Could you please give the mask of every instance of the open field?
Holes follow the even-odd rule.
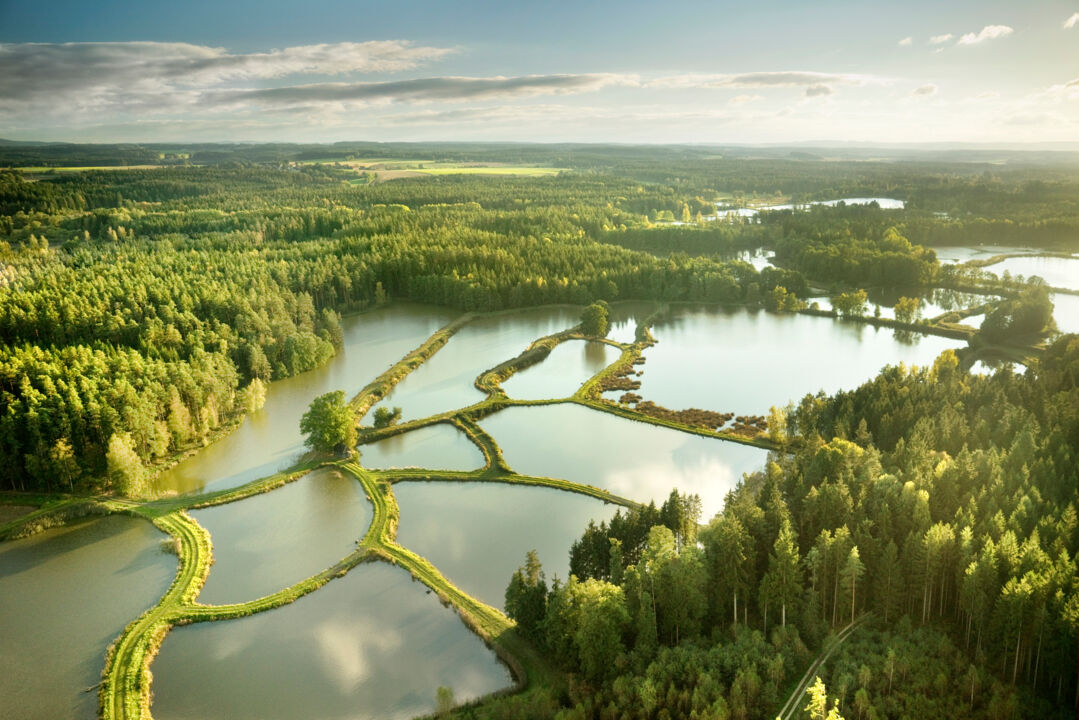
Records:
[[[556,175],[569,169],[565,168],[508,163],[448,162],[418,160],[388,159],[353,159],[349,160],[327,159],[300,161],[299,165],[326,165],[350,168],[359,173],[366,172],[376,176],[379,181],[427,175],[505,175],[534,177]]]

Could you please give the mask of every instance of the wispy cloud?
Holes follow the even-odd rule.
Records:
[[[1012,34],[1014,29],[1005,25],[989,25],[984,27],[980,32],[976,33],[972,32],[964,34],[957,43],[957,45],[972,45],[979,44],[986,41],[1002,38]]]
[[[909,36],[898,41],[898,46],[903,47],[908,47],[912,46],[913,42],[913,38]]]
[[[934,45],[938,45],[946,43],[953,39],[955,36],[951,33],[944,33],[946,34],[937,35],[930,37],[929,42]]]
[[[831,73],[807,71],[769,71],[734,74],[689,74],[657,78],[646,83],[645,87],[686,88],[733,88],[744,89],[778,87],[807,87],[817,85],[847,84],[854,85],[881,84],[887,80],[869,75]]]
[[[731,105],[744,105],[760,101],[764,99],[763,96],[755,94],[754,95],[744,94],[740,94],[731,98],[727,103]]]
[[[1079,12],[1076,12],[1064,21],[1063,26],[1064,29],[1071,29],[1075,27],[1079,22]]]
[[[212,106],[256,103],[261,106],[302,106],[329,103],[352,103],[370,101],[452,101],[499,99],[545,95],[563,95],[594,91],[613,85],[637,85],[638,81],[635,76],[612,74],[562,74],[510,77],[437,77],[398,81],[341,83],[321,83],[271,88],[228,90],[204,94],[203,102]]]
[[[0,44],[0,96],[23,97],[31,93],[50,93],[88,86],[119,85],[134,82],[140,84],[198,85],[215,84],[230,80],[278,78],[298,74],[334,75],[348,73],[395,72],[411,69],[454,52],[451,48],[417,46],[401,41],[373,41],[358,43],[342,43],[299,46],[259,53],[233,54],[224,49],[183,43],[138,42],[49,44],[41,43]]]
[[[19,113],[49,115],[82,112],[160,112],[194,103],[206,89],[232,87],[300,75],[330,75],[396,72],[413,69],[454,52],[452,48],[418,46],[402,41],[373,41],[369,42],[308,45],[255,53],[232,53],[224,49],[183,43],[136,42],[47,44],[43,43],[0,44],[0,98],[5,99],[0,114]]]
[[[1079,78],[1064,83],[1052,85],[1044,90],[1039,92],[1032,96],[1034,100],[1045,100],[1053,102],[1079,100]]]
[[[806,88],[805,95],[807,98],[822,97],[832,95],[835,91],[830,86],[822,84],[815,84],[817,85],[812,85]]]
[[[912,96],[917,97],[927,97],[935,95],[939,89],[935,84],[930,83],[921,86],[912,91]]]

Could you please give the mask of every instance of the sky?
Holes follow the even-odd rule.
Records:
[[[186,0],[177,3],[158,0],[0,0],[0,138],[89,142],[270,141],[298,142],[463,140],[480,141],[682,143],[755,143],[854,142],[880,144],[950,142],[1011,144],[1079,141],[1079,0],[905,0],[758,0],[614,1],[360,0]]]

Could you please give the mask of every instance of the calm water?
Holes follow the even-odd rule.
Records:
[[[627,343],[634,343],[637,324],[648,317],[657,308],[657,303],[650,302],[628,301],[611,304],[611,311],[609,316],[610,326],[608,337],[618,342]]]
[[[1059,293],[1053,295],[1054,308],[1054,315],[1059,331],[1066,333],[1079,333],[1079,296]]]
[[[972,315],[962,319],[958,322],[961,324],[967,325],[971,327],[980,328],[986,317],[986,313],[979,313],[981,314]]]
[[[540,308],[507,315],[481,318],[466,325],[433,357],[403,380],[385,400],[384,405],[402,407],[404,419],[417,419],[467,406],[486,397],[473,384],[476,377],[492,367],[521,353],[533,340],[571,327],[579,322],[580,311],[569,308]]]
[[[505,589],[513,572],[522,565],[529,550],[536,550],[550,584],[556,574],[564,581],[568,576],[570,546],[582,533],[590,520],[608,520],[618,510],[616,506],[581,495],[547,488],[503,485],[495,483],[403,482],[393,486],[402,513],[397,542],[429,559],[442,573],[464,591],[497,608],[503,608]]]
[[[561,343],[541,362],[514,374],[501,385],[509,397],[520,399],[535,399],[569,397],[587,380],[616,360],[621,354],[620,349],[598,342],[574,340]]]
[[[722,508],[724,496],[745,473],[762,469],[768,453],[759,448],[698,436],[625,419],[576,405],[564,405],[509,408],[482,420],[481,424],[500,444],[507,462],[516,472],[567,479],[607,489],[633,500],[663,502],[673,488],[701,495],[704,520]]]
[[[779,407],[822,389],[830,393],[840,389],[851,389],[877,374],[882,367],[889,364],[928,365],[945,349],[962,347],[961,341],[934,336],[916,336],[914,344],[899,342],[891,329],[804,315],[766,313],[761,311],[696,308],[680,309],[653,329],[658,344],[645,351],[640,396],[671,409],[695,407],[739,414],[766,414],[771,405]]]
[[[892,198],[845,198],[825,201],[816,201],[796,206],[792,204],[782,204],[763,206],[752,208],[746,207],[732,208],[721,203],[717,205],[717,214],[714,218],[726,219],[731,217],[738,218],[756,218],[761,211],[771,211],[804,209],[808,205],[835,206],[842,202],[848,205],[868,205],[873,202],[877,203],[881,209],[902,209],[906,206],[904,201]]]
[[[364,564],[295,603],[267,612],[236,620],[176,627],[167,636],[153,665],[153,716],[159,720],[227,718],[231,720],[287,718],[408,718],[434,711],[437,687],[450,686],[458,702],[470,700],[511,685],[509,672],[479,638],[469,631],[452,609],[442,607],[436,595],[410,577],[408,572],[382,563]]]
[[[143,519],[111,516],[41,533],[22,540],[0,543],[0,669],[0,716],[24,719],[97,718],[97,691],[83,692],[100,681],[106,649],[127,624],[155,603],[166,590],[177,570],[177,558],[162,551],[160,542],[167,537]]]
[[[1079,290],[1079,258],[1070,259],[1057,257],[1014,257],[983,267],[984,270],[995,273],[999,276],[1008,271],[1013,278],[1020,276],[1027,278],[1037,276],[1042,278],[1049,286]]]
[[[449,470],[471,470],[484,466],[483,454],[467,436],[456,428],[446,423],[438,423],[359,447],[363,466],[375,469],[383,469],[413,467]]]
[[[987,245],[985,246],[930,246],[930,249],[934,250],[940,263],[944,264],[965,262],[976,259],[987,259],[995,255],[1019,253],[1035,253],[1040,251],[1025,247]]]
[[[323,468],[280,488],[236,502],[192,512],[193,517],[211,533],[215,561],[198,600],[206,605],[244,602],[273,593],[326,569],[355,549],[355,542],[365,535],[373,513],[358,481],[334,469]]]
[[[238,429],[162,474],[155,483],[158,490],[184,493],[233,487],[270,475],[293,464],[305,451],[298,423],[314,397],[335,390],[343,390],[350,397],[451,319],[454,313],[425,306],[400,305],[343,318],[344,346],[326,366],[269,385],[264,408],[246,418]]]
[[[772,260],[774,256],[771,250],[763,249],[741,251],[731,259],[736,259],[741,260],[750,264],[759,271],[772,266]]]

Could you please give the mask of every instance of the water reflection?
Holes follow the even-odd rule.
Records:
[[[549,582],[557,575],[564,580],[568,577],[568,554],[572,542],[581,535],[590,520],[609,520],[618,507],[582,495],[541,487],[514,486],[494,483],[406,482],[396,484],[393,489],[402,513],[397,542],[429,559],[447,577],[466,592],[497,608],[503,608],[505,589],[513,572],[522,565],[528,550],[536,550]]]
[[[153,714],[158,720],[329,717],[368,718],[408,718],[434,711],[437,687],[450,687],[459,703],[471,700],[510,685],[509,672],[479,638],[471,633],[452,610],[442,606],[437,597],[399,568],[379,563],[362,565],[291,605],[237,620],[173,628],[154,663]]]
[[[508,408],[480,422],[499,443],[510,466],[517,472],[563,478],[607,489],[634,500],[646,502],[655,499],[659,505],[673,489],[700,495],[705,519],[721,509],[725,495],[745,473],[763,469],[768,452],[759,448],[694,435],[621,418],[575,405]]]
[[[244,602],[276,592],[323,570],[355,550],[355,542],[366,533],[373,513],[361,487],[355,479],[332,468],[323,468],[281,488],[240,501],[191,512],[193,517],[212,534],[214,561],[208,578],[198,600],[206,605]]]
[[[381,469],[415,467],[448,470],[471,470],[484,466],[483,454],[468,437],[454,426],[446,423],[439,423],[389,437],[360,447],[362,465],[368,468]]]
[[[145,520],[118,516],[111,516],[47,531],[22,540],[0,543],[0,674],[0,716],[30,719],[97,718],[97,693],[84,691],[99,682],[107,647],[129,622],[155,603],[166,590],[176,572],[177,558],[162,551],[161,544],[166,537]]]

